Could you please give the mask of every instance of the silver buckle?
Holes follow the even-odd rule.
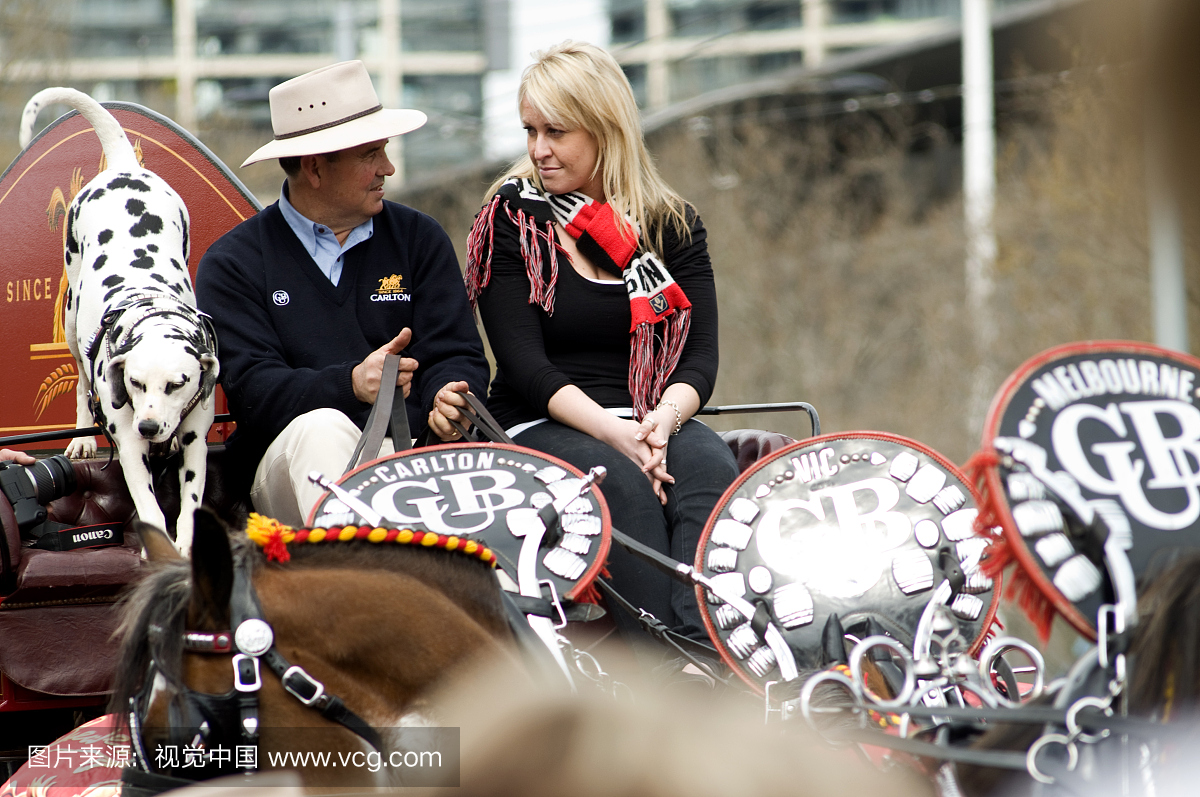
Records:
[[[323,682],[318,681],[297,665],[293,665],[286,670],[281,679],[283,688],[299,701],[306,706],[311,706],[325,695]],[[294,689],[288,681],[294,676],[298,676],[314,687],[315,691],[311,698],[306,698]]]
[[[565,616],[565,612],[563,608],[553,581],[547,579],[539,580],[539,587],[548,586],[551,594],[549,602],[557,615],[557,619],[554,623],[554,629],[561,629],[567,625],[567,620]]]
[[[262,686],[260,664],[258,659],[254,657],[239,653],[233,656],[232,660],[234,675],[234,685],[236,690],[240,692],[255,692],[261,689]],[[242,681],[240,665],[242,661],[248,661],[252,663],[254,676],[253,682],[249,683]]]

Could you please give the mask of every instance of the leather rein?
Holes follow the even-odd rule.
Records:
[[[223,695],[211,695],[181,687],[181,701],[172,700],[169,707],[170,745],[207,751],[218,745],[229,748],[256,746],[259,738],[259,693],[261,689],[263,665],[278,677],[284,690],[302,704],[351,731],[382,753],[384,743],[380,733],[300,666],[290,664],[275,646],[273,630],[263,617],[261,605],[251,579],[250,558],[235,561],[230,606],[231,631],[183,631],[182,649],[188,652],[232,656],[234,688]],[[153,657],[138,694],[130,697],[128,715],[131,744],[131,765],[124,770],[123,778],[138,794],[153,794],[211,777],[198,767],[196,780],[161,773],[146,748],[143,736],[145,712],[160,668]],[[257,754],[232,761],[243,775],[254,772],[257,768]],[[150,634],[167,633],[161,626],[151,626]]]

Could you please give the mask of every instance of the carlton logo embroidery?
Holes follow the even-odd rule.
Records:
[[[280,290],[273,293],[272,298],[275,304],[282,307],[290,303],[290,296],[286,291]]]
[[[369,299],[373,302],[401,301],[406,302],[411,301],[411,296],[402,285],[403,276],[394,274],[389,277],[380,278],[378,291],[373,293]]]

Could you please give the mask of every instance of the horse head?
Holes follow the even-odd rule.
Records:
[[[425,577],[405,572],[406,551],[374,549],[366,562],[354,542],[285,564],[269,562],[245,535],[232,535],[212,513],[197,511],[191,561],[181,558],[163,533],[144,524],[140,527],[152,570],[127,601],[121,626],[123,671],[118,674],[111,708],[128,722],[134,738],[133,768],[154,776],[192,780],[223,773],[282,767],[301,770],[307,784],[345,785],[348,770],[296,755],[315,751],[338,756],[388,755],[403,727],[434,724],[423,714],[426,696],[437,681],[461,667],[506,654],[499,637]],[[254,761],[236,759],[238,750],[254,749]],[[186,766],[185,756],[203,759],[205,766]],[[387,769],[364,770],[374,783]],[[486,567],[480,577],[495,580]]]

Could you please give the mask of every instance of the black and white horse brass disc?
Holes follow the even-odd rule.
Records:
[[[1059,508],[1029,476],[1028,461],[1066,486],[1104,519],[1109,535],[1119,535],[1135,574],[1142,578],[1159,550],[1200,547],[1200,359],[1134,341],[1097,341],[1067,344],[1045,351],[1023,364],[1000,388],[984,425],[983,451],[999,454],[997,465],[985,474],[988,500],[994,502],[1007,542],[1024,573],[1078,632],[1095,639],[1097,609],[1112,599],[1100,542],[1073,533]]]
[[[794,652],[800,668],[819,668],[822,632],[831,614],[836,613],[846,633],[860,637],[880,629],[910,648],[922,612],[944,577],[940,562],[958,561],[966,577],[966,586],[949,604],[966,639],[977,647],[994,616],[996,597],[992,582],[978,570],[979,557],[990,540],[975,535],[976,497],[957,469],[943,457],[914,441],[881,432],[855,432],[821,436],[793,445],[755,464],[728,489],[710,518],[701,539],[695,566],[755,604],[764,605]],[[701,589],[700,601],[705,623],[724,660],[753,688],[761,690],[767,682],[780,679],[774,656],[742,614]]]
[[[611,538],[610,518],[604,498],[595,486],[584,486],[583,475],[570,464],[533,450],[510,445],[461,443],[420,448],[372,460],[337,480],[338,485],[383,517],[383,526],[431,532],[478,542],[492,549],[502,570],[522,586],[550,582],[559,598],[576,599],[586,590],[605,563]],[[324,528],[364,524],[364,519],[331,493],[327,493],[310,514],[309,526]],[[561,532],[550,545],[538,510],[554,501],[559,508]]]

